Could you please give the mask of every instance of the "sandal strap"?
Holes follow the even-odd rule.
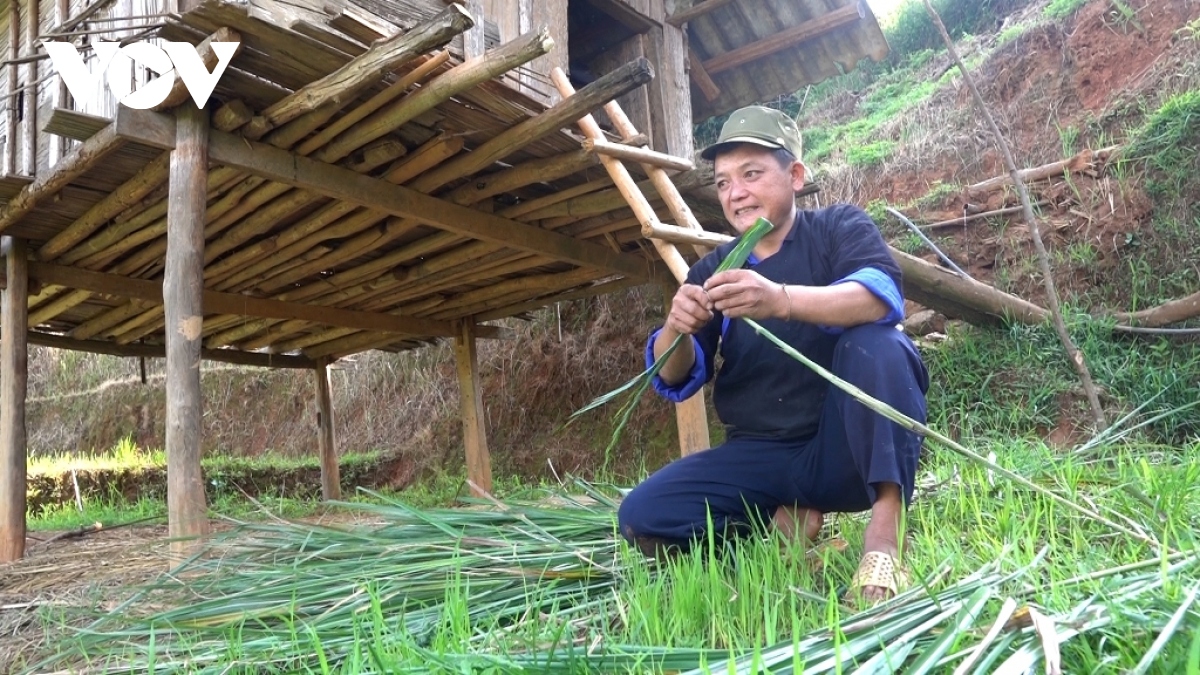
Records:
[[[897,560],[889,554],[879,551],[873,551],[864,554],[859,566],[851,581],[851,588],[858,590],[868,586],[887,588],[893,595],[897,594],[902,587],[907,586],[907,575],[900,567]]]

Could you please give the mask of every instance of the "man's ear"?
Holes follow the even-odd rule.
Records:
[[[794,191],[800,191],[805,184],[808,172],[806,167],[801,160],[797,160],[791,165],[790,172]]]

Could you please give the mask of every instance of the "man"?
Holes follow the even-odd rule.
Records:
[[[618,515],[622,534],[649,556],[684,550],[704,535],[733,536],[770,520],[785,535],[817,536],[826,512],[872,511],[864,539],[864,554],[851,588],[869,603],[888,598],[902,585],[899,561],[903,508],[911,498],[922,438],[870,410],[764,339],[739,318],[748,317],[832,372],[914,419],[925,421],[926,370],[911,342],[895,326],[903,317],[900,272],[870,217],[858,207],[840,205],[816,211],[797,210],[794,196],[804,185],[800,132],[787,114],[757,105],[734,112],[723,127],[718,141],[701,153],[714,163],[715,182],[725,217],[740,235],[763,216],[776,226],[755,248],[745,268],[713,274],[734,244],[723,245],[697,263],[674,297],[664,326],[651,335],[645,359],[651,364],[680,334],[687,335],[655,379],[655,389],[673,401],[686,400],[712,378],[718,350],[724,359],[713,389],[714,406],[728,433],[725,444],[673,462],[651,476],[624,499]],[[716,533],[706,532],[710,516]]]

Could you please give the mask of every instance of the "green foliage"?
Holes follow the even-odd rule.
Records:
[[[943,41],[927,12],[921,0],[909,0],[895,12],[892,20],[883,29],[891,50],[892,63],[899,63],[911,54],[926,50],[940,51],[945,48]],[[960,0],[933,0],[932,5],[938,13],[952,38],[957,39],[967,34],[974,34],[990,30],[998,20],[1023,4],[1020,0],[975,0],[968,2]]]
[[[1128,161],[1141,162],[1149,171],[1148,192],[1157,197],[1170,198],[1179,196],[1182,189],[1200,173],[1200,90],[1188,90],[1170,97],[1158,109],[1148,116],[1144,123],[1131,136],[1127,153]]]
[[[1090,0],[1052,0],[1043,11],[1046,16],[1053,19],[1062,19],[1072,14]]]
[[[882,140],[862,145],[855,145],[846,149],[846,162],[852,166],[866,168],[880,164],[894,153],[897,145],[894,141]]]

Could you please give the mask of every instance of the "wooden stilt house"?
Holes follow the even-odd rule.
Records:
[[[884,55],[887,47],[869,10],[855,0],[709,0],[693,6],[668,0],[438,0],[203,0],[8,0],[0,3],[0,48],[4,60],[0,211],[5,288],[0,316],[0,561],[18,559],[24,550],[26,344],[167,360],[168,496],[171,535],[198,535],[207,527],[200,465],[200,360],[313,370],[319,408],[323,495],[336,499],[339,485],[327,364],[368,349],[403,350],[446,338],[456,344],[469,477],[481,490],[490,487],[490,468],[474,343],[505,334],[495,321],[554,303],[654,281],[673,284],[685,259],[704,251],[721,222],[707,168],[693,166],[692,122],[791,91]],[[70,41],[97,74],[97,42],[189,42],[210,69],[220,59],[212,43],[235,42],[238,50],[201,110],[178,77],[161,104],[146,110],[122,105],[114,91],[141,91],[170,76],[138,59],[116,58],[90,90],[71,95],[42,42]],[[703,401],[680,405],[683,451],[707,445]],[[687,243],[683,255],[664,242]]]

